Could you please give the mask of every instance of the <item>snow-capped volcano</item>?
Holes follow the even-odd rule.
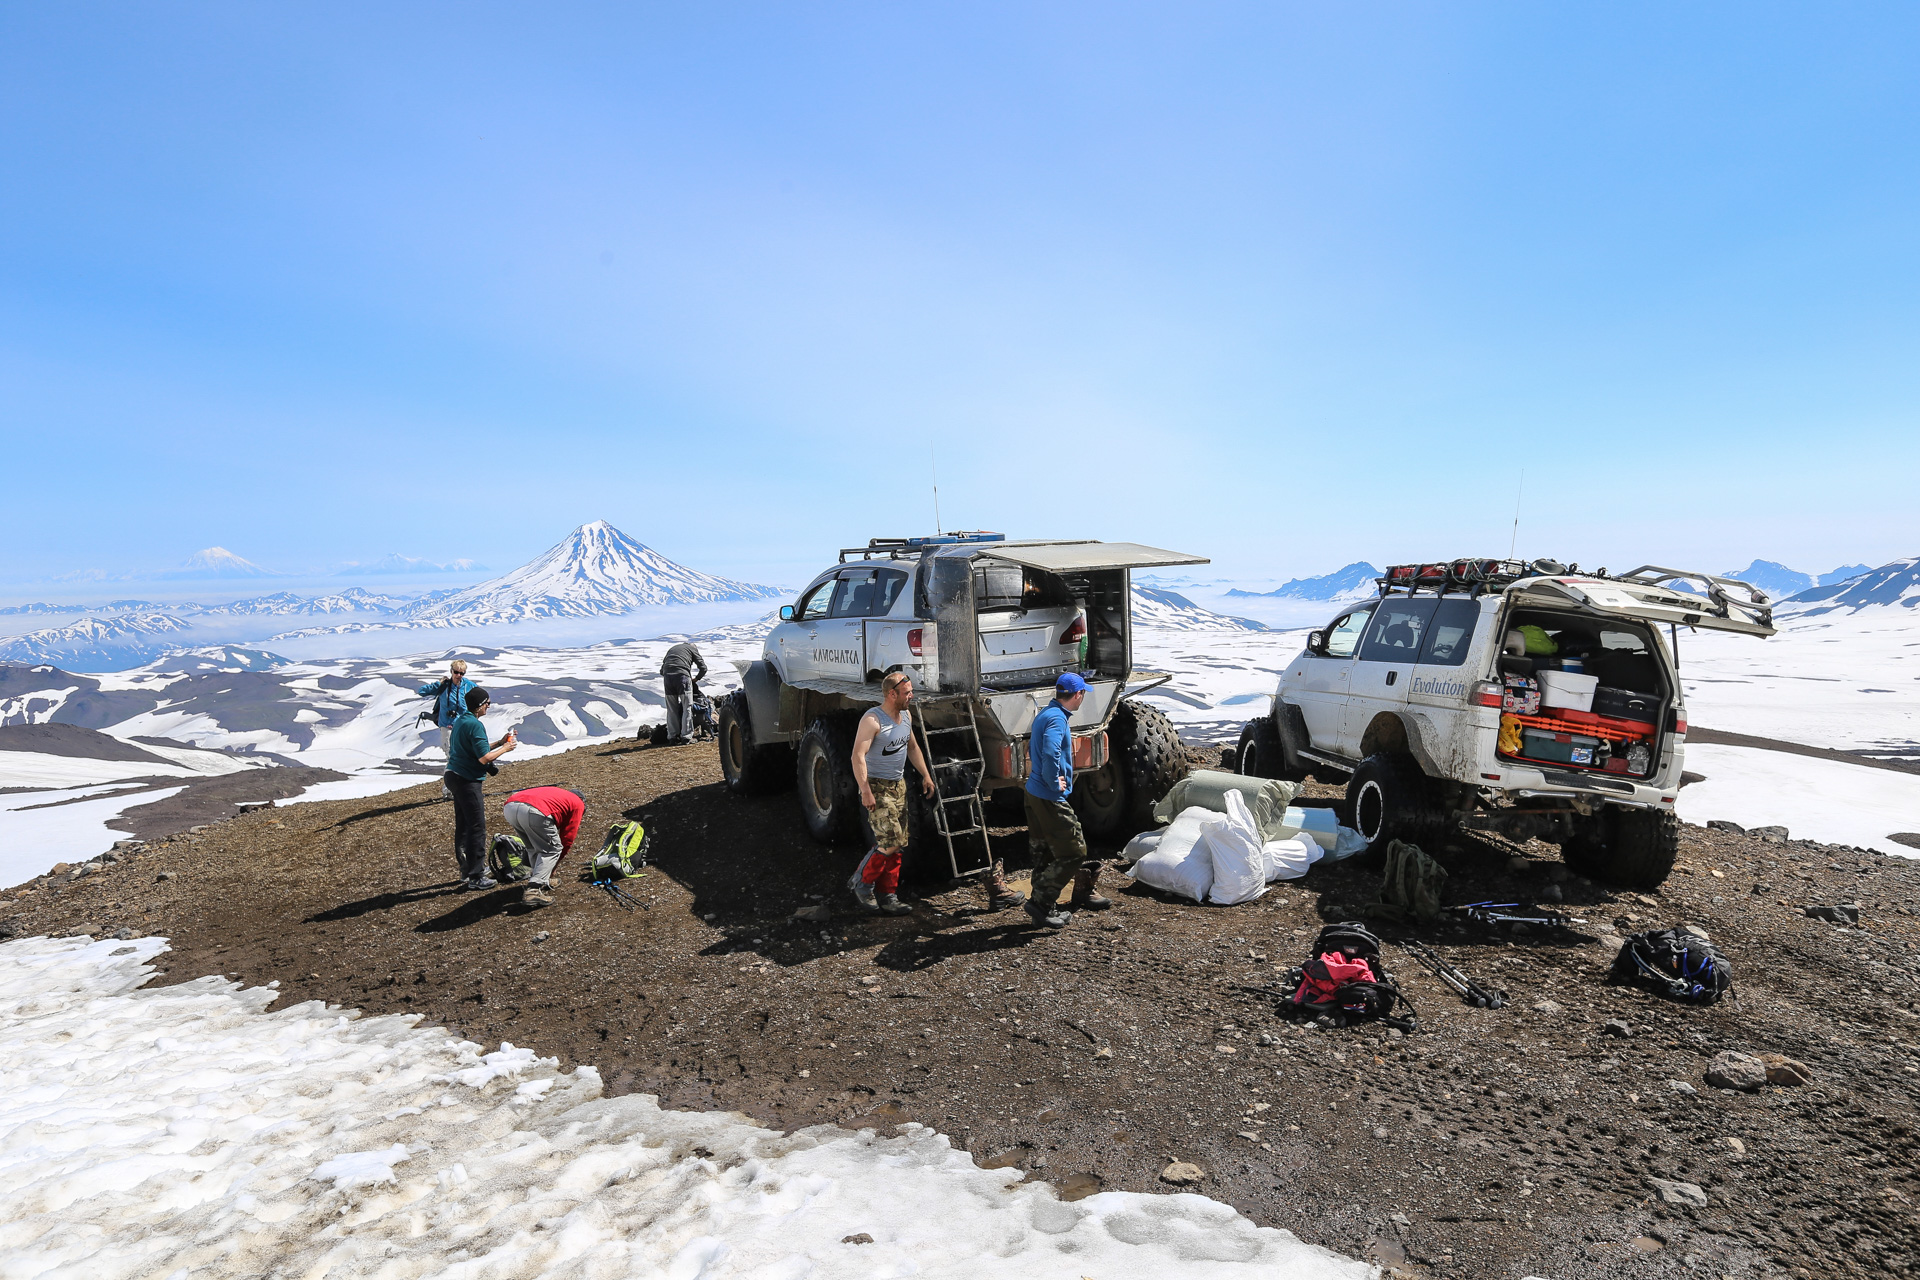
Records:
[[[205,578],[255,578],[276,576],[274,573],[222,547],[215,546],[200,550],[189,557],[180,569],[157,575],[161,578],[198,579]]]
[[[472,625],[562,617],[584,617],[627,613],[641,607],[724,601],[768,599],[782,594],[774,588],[724,579],[681,566],[600,520],[582,526],[541,557],[513,572],[441,599],[410,615],[413,621],[446,621]]]

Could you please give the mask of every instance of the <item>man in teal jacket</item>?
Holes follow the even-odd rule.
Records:
[[[1054,700],[1037,715],[1030,732],[1025,805],[1034,868],[1027,910],[1036,923],[1059,929],[1070,921],[1069,910],[1103,909],[1113,904],[1093,892],[1094,877],[1081,824],[1069,801],[1074,777],[1070,715],[1082,706],[1089,688],[1084,679],[1071,671],[1058,677]],[[1067,910],[1058,905],[1059,894],[1069,881],[1075,882],[1075,894]]]

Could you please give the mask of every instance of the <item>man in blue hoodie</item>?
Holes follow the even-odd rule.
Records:
[[[1070,672],[1058,677],[1054,700],[1036,716],[1030,732],[1025,804],[1033,866],[1030,897],[1025,908],[1036,923],[1057,929],[1068,923],[1071,915],[1057,903],[1060,892],[1072,880],[1076,890],[1070,909],[1102,909],[1112,905],[1110,900],[1095,895],[1084,833],[1069,800],[1073,787],[1074,769],[1070,717],[1084,702],[1089,687],[1080,675]]]
[[[466,710],[466,694],[476,686],[467,677],[468,664],[463,660],[456,659],[450,665],[448,676],[441,681],[424,684],[416,690],[421,697],[434,696],[435,723],[440,730],[443,755],[450,751],[452,726]]]

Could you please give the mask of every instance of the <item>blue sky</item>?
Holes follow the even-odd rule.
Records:
[[[11,580],[168,568],[213,543],[277,569],[312,570],[389,553],[517,565],[587,519],[604,518],[677,559],[732,576],[791,582],[840,544],[931,527],[930,467],[937,462],[946,525],[1141,540],[1212,555],[1232,575],[1318,573],[1348,562],[1505,552],[1523,467],[1521,551],[1620,567],[1644,561],[1725,569],[1760,555],[1816,571],[1920,551],[1912,495],[1920,390],[1916,10],[1896,5],[956,5],[514,6],[9,5],[0,10],[0,413],[10,480],[0,555]]]

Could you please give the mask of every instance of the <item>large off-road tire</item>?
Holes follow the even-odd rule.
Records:
[[[795,775],[793,747],[785,741],[755,745],[749,710],[742,692],[735,693],[719,701],[717,742],[724,782],[731,793],[738,795],[763,794],[794,784]]]
[[[1184,748],[1171,720],[1150,705],[1135,699],[1122,700],[1110,723],[1110,752],[1126,796],[1119,827],[1103,834],[1115,837],[1129,837],[1156,825],[1151,808],[1190,772]]]
[[[1274,721],[1267,716],[1246,723],[1240,737],[1236,760],[1237,771],[1244,776],[1267,779],[1285,777],[1287,773],[1286,761],[1279,731]]]
[[[1677,858],[1679,843],[1679,823],[1675,813],[1609,805],[1596,815],[1575,818],[1575,832],[1562,842],[1562,859],[1570,869],[1583,876],[1636,889],[1653,889],[1668,879]]]
[[[1369,853],[1377,858],[1391,841],[1397,839],[1416,844],[1429,843],[1445,829],[1445,814],[1438,801],[1437,789],[1409,753],[1376,753],[1362,761],[1348,782],[1347,796],[1354,830],[1367,840]]]
[[[1129,795],[1124,774],[1117,759],[1110,759],[1108,764],[1097,770],[1078,773],[1069,799],[1081,822],[1083,830],[1089,835],[1105,838],[1121,834],[1128,820]]]
[[[864,831],[859,797],[851,766],[851,755],[857,722],[853,717],[833,716],[816,719],[805,731],[797,748],[795,775],[801,809],[809,834],[820,843],[833,844],[858,839]]]

